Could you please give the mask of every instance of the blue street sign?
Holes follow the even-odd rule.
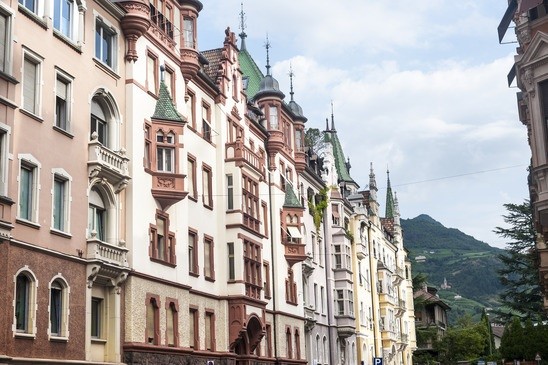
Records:
[[[373,365],[383,365],[383,358],[381,357],[374,357],[373,360]]]

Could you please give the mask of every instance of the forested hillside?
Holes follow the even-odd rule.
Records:
[[[413,274],[422,273],[427,275],[429,284],[443,290],[442,286],[445,278],[449,287],[445,289],[457,295],[457,300],[452,300],[454,311],[452,317],[463,311],[458,308],[458,296],[471,299],[488,307],[496,307],[498,295],[502,288],[498,278],[497,270],[501,267],[501,263],[497,257],[503,250],[489,246],[487,243],[477,240],[455,228],[447,228],[427,215],[420,215],[414,219],[401,219],[405,246],[410,252]],[[465,312],[470,312],[469,307]]]

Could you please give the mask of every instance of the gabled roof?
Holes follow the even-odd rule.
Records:
[[[286,208],[303,208],[302,204],[301,203],[297,197],[293,189],[293,186],[289,183],[287,183],[286,186],[285,194],[285,198],[283,207]]]
[[[163,80],[160,83],[158,98],[156,103],[155,110],[152,119],[171,121],[186,123],[186,118],[179,114],[174,105],[172,99],[166,86]]]
[[[425,301],[425,305],[438,305],[446,310],[450,310],[452,308],[437,296],[423,290],[417,290],[419,291],[414,292],[413,297],[416,298],[421,298]]]
[[[247,50],[248,49],[241,49],[239,53],[239,58],[240,68],[244,76],[247,77],[247,84],[246,93],[249,101],[251,100],[259,90],[261,81],[264,77],[264,75],[259,68]]]

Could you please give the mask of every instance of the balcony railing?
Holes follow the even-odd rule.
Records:
[[[125,188],[130,178],[128,166],[129,160],[125,155],[125,150],[113,151],[104,146],[101,142],[98,141],[96,133],[92,134],[92,139],[88,144],[88,173],[91,179],[93,177],[104,178],[114,186],[118,192]]]
[[[102,241],[92,236],[92,237],[87,240],[87,259],[97,259],[104,262],[123,267],[128,267],[127,254],[128,250],[126,247],[118,246],[113,245]]]
[[[226,158],[227,162],[231,161],[235,161],[237,166],[245,165],[258,172],[261,176],[265,177],[265,163],[264,158],[262,158],[248,147],[244,145],[243,141],[239,137],[236,141],[231,143],[227,143],[225,148]]]

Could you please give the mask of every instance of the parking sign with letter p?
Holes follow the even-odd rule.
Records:
[[[383,358],[381,357],[374,357],[373,360],[373,365],[383,365]]]

